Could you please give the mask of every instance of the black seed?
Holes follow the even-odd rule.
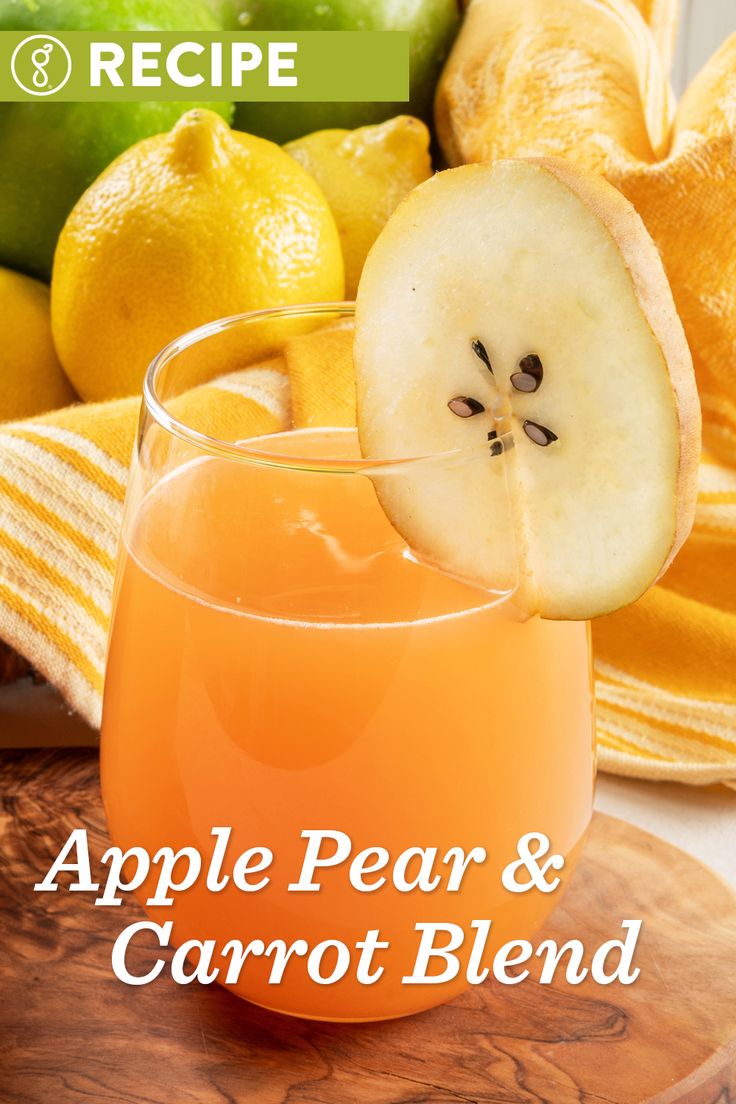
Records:
[[[502,454],[503,450],[503,446],[501,441],[495,441],[491,444],[491,448],[490,450],[491,456],[497,456]]]
[[[531,375],[541,383],[543,376],[543,365],[538,355],[534,354],[530,354],[520,359],[518,367],[521,372]]]
[[[487,351],[483,343],[478,339],[473,339],[471,344],[472,349],[475,354],[482,362],[489,371],[493,374],[493,368]]]
[[[487,436],[488,441],[492,441],[498,438],[498,434],[496,430],[493,430],[488,433],[488,438]]]
[[[448,402],[449,409],[456,415],[461,418],[469,418],[484,412],[485,408],[479,401],[473,398],[461,396],[457,396]]]
[[[525,393],[531,393],[536,391],[539,386],[539,381],[529,373],[523,372],[518,372],[511,375],[511,385],[518,391]]]
[[[528,393],[536,392],[541,385],[544,373],[542,362],[536,354],[528,354],[519,360],[518,371],[511,376],[511,383],[517,391]]]
[[[527,436],[536,444],[542,447],[546,447],[559,439],[549,428],[532,421],[526,420],[523,424],[523,429]]]

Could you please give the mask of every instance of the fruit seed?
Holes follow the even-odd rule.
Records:
[[[448,407],[454,414],[463,419],[472,417],[485,412],[485,407],[477,400],[473,398],[462,396],[457,396],[448,402]]]
[[[539,382],[535,377],[528,373],[522,372],[518,372],[511,375],[511,384],[517,391],[525,393],[531,393],[536,391],[539,386]]]
[[[540,384],[544,375],[542,362],[538,355],[534,354],[528,354],[519,361],[519,369],[522,373],[532,375]]]
[[[523,429],[526,434],[533,442],[541,447],[546,447],[559,439],[549,428],[532,421],[526,420],[523,424]]]
[[[475,354],[482,362],[489,371],[493,374],[493,368],[487,351],[483,343],[478,339],[473,339],[471,343],[472,350]]]
[[[543,376],[543,368],[540,358],[535,354],[529,354],[521,359],[518,366],[519,370],[511,376],[511,384],[517,391],[525,393],[532,393],[538,390],[542,382]]]

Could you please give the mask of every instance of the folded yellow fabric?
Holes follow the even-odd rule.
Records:
[[[292,426],[297,429],[321,425],[337,427],[350,427],[355,425],[356,403],[352,353],[353,319],[345,319],[324,329],[318,338],[312,335],[293,338],[285,347],[285,357],[290,386]]]
[[[60,690],[70,705],[95,726],[99,723],[105,648],[114,566],[128,467],[140,403],[135,398],[107,404],[73,407],[30,421],[0,425],[0,636]]]
[[[679,0],[635,0],[635,4],[651,31],[655,42],[662,57],[666,72],[669,72],[673,62],[679,11]]]
[[[736,471],[705,455],[701,464],[699,501],[694,531],[662,582],[635,605],[594,622],[593,629],[600,767],[620,774],[701,784],[720,782],[736,784],[736,534]]]
[[[106,637],[128,459],[133,447],[139,404],[133,399],[99,405],[73,407],[44,417],[0,427],[0,635],[61,690],[68,702],[94,726],[99,725]],[[700,783],[736,781],[736,578],[731,567],[736,549],[736,474],[707,457],[703,465],[696,531],[664,581],[634,607],[597,622],[594,628],[601,767],[623,774]],[[175,400],[179,416],[192,419],[203,432],[227,432],[233,440],[279,430],[289,425],[350,424],[355,416],[350,327],[340,324],[287,343],[284,357],[222,377]]]
[[[678,107],[667,158],[653,165],[641,166],[621,148],[613,152],[607,175],[635,205],[659,247],[694,358],[703,412],[705,440],[709,447],[725,460],[736,465],[736,218],[732,217],[736,207],[736,34],[725,43],[691,85]]]

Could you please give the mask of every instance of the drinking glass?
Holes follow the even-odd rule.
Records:
[[[588,626],[523,616],[514,605],[513,571],[500,572],[498,587],[484,588],[447,574],[409,548],[380,507],[383,495],[458,468],[475,477],[480,464],[496,479],[506,461],[499,448],[411,458],[361,459],[355,427],[309,426],[290,431],[263,414],[265,434],[253,437],[253,403],[263,385],[286,387],[283,354],[298,334],[351,319],[352,304],[327,305],[269,311],[223,320],[187,335],[163,350],[149,370],[128,493],[114,599],[104,703],[101,758],[103,794],[112,840],[122,848],[192,847],[211,855],[214,827],[231,829],[224,871],[248,848],[267,847],[274,856],[263,889],[246,893],[232,881],[214,893],[200,879],[166,906],[147,906],[155,922],[173,921],[172,941],[215,940],[219,952],[230,940],[318,944],[338,940],[352,951],[349,971],[332,985],[310,979],[306,955],[291,955],[278,985],[269,979],[273,959],[251,954],[230,989],[254,1003],[297,1016],[335,1020],[372,1020],[419,1012],[464,990],[474,920],[492,919],[487,958],[506,940],[528,938],[554,907],[574,865],[591,813],[594,765]],[[509,893],[500,881],[522,835],[541,832],[567,861],[557,892]],[[412,973],[419,943],[418,923],[454,924],[466,932],[457,977],[438,984],[402,983]],[[320,870],[318,892],[293,892],[307,845],[303,831],[345,833],[350,857]],[[358,945],[373,930],[389,945],[376,953],[379,980],[362,985],[356,976]],[[469,863],[459,889],[448,888],[447,852],[485,848],[487,859]],[[514,560],[512,515],[501,508],[494,517],[494,540],[506,564]],[[367,892],[351,886],[349,862],[365,850]],[[433,848],[438,888],[405,888],[420,877]],[[224,374],[217,401],[197,403],[206,383]],[[323,947],[322,974],[338,969],[338,948]],[[323,841],[322,858],[338,850],[337,837]],[[223,984],[228,961],[215,959]],[[404,882],[393,876],[402,861]],[[148,882],[138,892],[145,904]]]

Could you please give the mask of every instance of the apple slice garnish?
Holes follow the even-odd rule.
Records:
[[[406,465],[406,475],[378,475],[375,481],[381,503],[392,523],[417,553],[444,570],[495,591],[516,582],[516,601],[525,611],[556,619],[587,619],[618,609],[637,599],[661,576],[692,528],[700,444],[700,413],[690,353],[657,250],[633,207],[602,178],[553,159],[501,161],[446,170],[415,189],[392,216],[367,259],[357,298],[355,357],[360,445],[366,458],[386,458],[458,453],[454,458]]]

